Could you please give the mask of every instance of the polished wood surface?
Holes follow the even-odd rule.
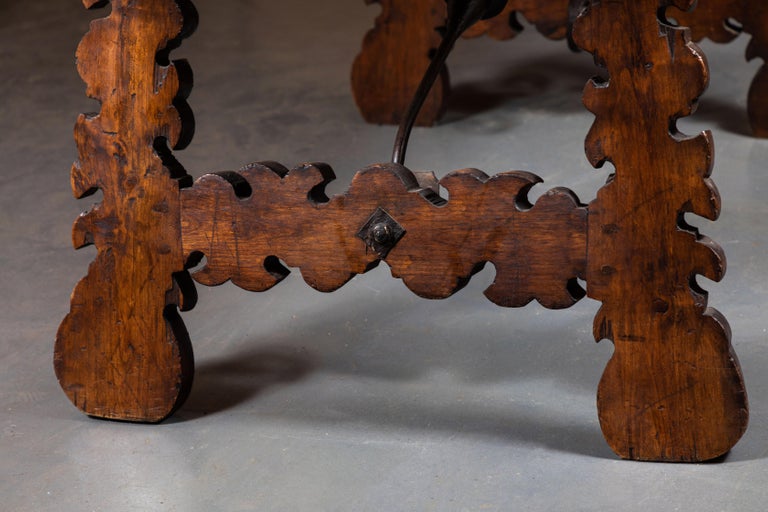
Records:
[[[694,10],[684,11],[672,7],[667,14],[685,26],[690,26],[694,40],[710,39],[716,42],[725,43],[731,41],[743,32],[751,37],[746,54],[747,61],[760,58],[763,62],[756,75],[749,90],[747,108],[751,127],[754,134],[759,137],[768,138],[768,64],[768,3],[763,0],[700,0]]]
[[[608,83],[593,81],[585,88],[584,104],[597,117],[586,141],[588,160],[597,167],[611,161],[617,172],[589,206],[589,255],[587,279],[589,296],[604,303],[595,321],[595,338],[612,340],[616,348],[598,388],[598,410],[602,428],[609,445],[622,457],[644,460],[693,461],[710,459],[725,453],[744,433],[747,423],[747,399],[738,362],[732,349],[728,324],[719,312],[707,308],[707,294],[695,283],[696,274],[720,281],[726,268],[722,249],[687,223],[685,213],[716,220],[720,210],[720,199],[710,176],[714,160],[710,133],[688,136],[677,131],[674,121],[690,114],[697,98],[704,92],[709,74],[701,51],[690,42],[688,33],[656,20],[658,0],[642,0],[630,2],[594,2],[573,28],[577,45],[592,53],[610,76]],[[675,5],[686,8],[689,0],[676,0]]]
[[[364,49],[353,62],[351,80],[355,99],[365,120],[370,123],[387,124],[398,124],[407,108],[429,63],[431,52],[437,48],[441,41],[441,36],[437,29],[445,24],[446,11],[444,2],[412,2],[408,0],[365,0],[368,4],[381,3],[381,13],[376,19],[375,26],[365,37],[363,43]],[[429,126],[442,116],[445,108],[445,98],[449,84],[448,73],[444,69],[425,102],[417,121],[417,125]]]
[[[181,243],[179,186],[186,174],[177,172],[168,153],[164,163],[154,147],[181,146],[189,139],[190,119],[184,117],[184,73],[171,63],[156,61],[176,45],[182,36],[192,28],[196,16],[189,6],[170,0],[142,1],[114,0],[110,16],[93,22],[77,51],[78,70],[87,86],[87,95],[102,102],[98,115],[80,115],[75,131],[79,157],[72,170],[72,186],[76,197],[84,197],[101,190],[104,199],[75,222],[73,236],[75,247],[94,244],[99,251],[86,276],[73,291],[71,309],[58,331],[55,349],[55,370],[61,385],[74,404],[88,414],[113,419],[158,421],[168,416],[184,398],[190,387],[192,374],[192,353],[188,338],[175,307],[182,302],[173,276],[184,274]],[[89,0],[84,5],[93,7],[103,3]]]
[[[359,109],[366,121],[381,124],[398,124],[408,106],[409,101],[427,64],[430,51],[439,44],[438,30],[445,22],[445,0],[365,0],[382,4],[383,13],[376,21],[376,28],[367,35],[352,70],[352,90]],[[768,138],[768,68],[765,64],[768,57],[768,4],[763,0],[699,0],[693,8],[670,7],[669,18],[684,26],[691,27],[693,40],[698,41],[707,38],[720,43],[729,42],[743,32],[752,37],[747,52],[747,60],[759,58],[765,62],[758,72],[749,91],[747,109],[753,135]],[[479,22],[465,33],[465,37],[489,36],[499,40],[513,39],[522,29],[519,16],[535,25],[538,31],[550,39],[564,39],[583,4],[584,0],[509,0],[503,12],[494,18]],[[429,107],[423,111],[419,121],[419,125],[430,126],[437,122],[447,108],[450,86],[446,69],[441,81],[432,92]]]
[[[274,162],[253,163],[239,170],[206,175],[193,183],[171,154],[191,140],[191,115],[185,100],[191,81],[188,65],[168,61],[169,54],[194,27],[197,15],[186,0],[114,0],[108,17],[94,22],[78,49],[78,66],[90,96],[101,101],[101,113],[81,116],[75,129],[79,158],[71,173],[76,197],[103,192],[102,202],[75,222],[74,246],[95,245],[98,252],[86,276],[74,289],[70,311],[59,328],[54,355],[55,370],[65,394],[85,413],[102,418],[151,422],[163,420],[181,404],[190,388],[193,370],[191,346],[177,309],[191,309],[196,301],[189,268],[200,285],[216,285],[229,281],[248,290],[262,291],[276,285],[293,266],[312,287],[329,293],[382,261],[419,296],[436,299],[456,293],[485,262],[496,266],[496,280],[484,294],[498,305],[514,307],[536,300],[550,308],[567,308],[586,294],[603,304],[595,322],[595,338],[612,340],[616,348],[598,388],[598,414],[607,442],[621,458],[660,461],[704,461],[725,454],[744,433],[748,419],[746,392],[725,318],[707,305],[707,294],[695,281],[697,274],[720,280],[726,267],[723,252],[716,243],[699,233],[686,215],[717,219],[721,202],[710,176],[713,165],[712,138],[706,133],[689,137],[676,131],[675,120],[691,113],[709,78],[705,59],[686,32],[658,19],[656,12],[672,3],[664,0],[591,1],[574,26],[574,40],[606,69],[610,81],[589,81],[583,101],[596,118],[586,142],[587,157],[596,167],[611,161],[617,171],[587,206],[567,189],[555,188],[530,205],[527,192],[540,179],[528,172],[512,171],[490,176],[474,168],[456,171],[439,180],[430,172],[415,173],[396,163],[375,164],[358,172],[346,192],[327,198],[324,188],[334,177],[326,164],[303,164],[291,170]],[[676,0],[677,8],[688,9],[689,1]]]
[[[418,177],[404,167],[393,164],[374,165],[357,173],[347,193],[326,199],[323,188],[333,175],[328,165],[308,165],[289,171],[275,163],[252,165],[236,174],[206,175],[183,193],[183,237],[185,254],[205,254],[207,264],[193,276],[201,284],[216,285],[231,279],[235,285],[258,292],[272,287],[288,273],[276,262],[277,258],[300,270],[305,282],[324,293],[336,290],[357,274],[362,274],[385,259],[394,276],[401,278],[412,292],[429,299],[447,298],[462,288],[487,261],[494,264],[497,278],[484,294],[501,306],[523,306],[535,298],[549,308],[569,307],[585,294],[575,281],[583,275],[586,262],[586,210],[567,189],[554,189],[530,206],[526,192],[541,179],[527,172],[508,172],[491,177],[473,168],[450,173],[438,183],[432,174]],[[376,210],[383,210],[404,233],[383,257],[357,235]],[[451,197],[447,201],[438,196],[438,188],[446,189]],[[238,197],[237,188],[248,189],[247,197]]]

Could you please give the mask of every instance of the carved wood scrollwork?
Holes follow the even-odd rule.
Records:
[[[430,55],[441,43],[440,31],[446,23],[446,11],[445,0],[365,0],[367,4],[381,3],[381,14],[376,18],[375,27],[365,35],[361,51],[353,63],[351,83],[354,97],[361,113],[367,122],[383,124],[399,124],[429,63]],[[584,0],[508,0],[506,7],[498,16],[479,22],[465,32],[465,37],[477,37],[485,34],[500,40],[513,38],[522,28],[515,17],[519,14],[535,25],[538,31],[550,39],[561,39],[567,36],[569,27],[577,12],[574,8],[575,3],[581,4]],[[446,108],[450,85],[448,73],[446,69],[431,91],[417,121],[417,125],[431,126],[441,117]]]
[[[640,0],[629,2],[594,2],[573,28],[578,46],[594,54],[596,62],[606,68],[611,78],[607,83],[592,81],[585,89],[584,104],[597,116],[586,142],[588,158],[596,167],[611,161],[617,172],[589,206],[589,256],[587,276],[589,295],[604,303],[595,321],[595,339],[611,339],[616,348],[598,389],[599,416],[606,439],[617,453],[630,459],[694,461],[717,457],[729,450],[747,429],[747,400],[738,362],[731,346],[729,325],[718,311],[707,308],[707,294],[694,282],[697,274],[719,281],[726,267],[721,249],[685,221],[686,212],[715,220],[720,210],[719,195],[709,176],[713,165],[712,141],[708,132],[689,138],[675,129],[675,120],[691,114],[693,105],[708,83],[708,72],[702,53],[690,40],[688,32],[657,20],[655,12],[672,1]],[[689,0],[676,0],[673,5],[687,9]]]
[[[365,0],[367,4],[381,4],[381,13],[376,19],[374,28],[367,33],[363,41],[363,49],[352,64],[351,83],[355,99],[365,120],[370,123],[389,124],[399,124],[421,80],[424,71],[429,64],[431,53],[439,46],[442,39],[438,29],[445,25],[446,9],[444,0],[415,1],[409,0]],[[449,87],[448,72],[444,70],[434,85],[417,119],[417,125],[431,126],[442,116]]]
[[[167,144],[179,148],[190,139],[193,124],[184,100],[189,90],[187,66],[164,62],[168,54],[194,27],[197,18],[193,6],[184,0],[156,0],[145,2],[114,0],[110,16],[93,22],[77,51],[78,69],[87,86],[87,95],[101,102],[101,111],[95,115],[80,115],[75,130],[79,158],[72,169],[72,187],[76,197],[84,197],[100,190],[104,194],[101,203],[76,221],[72,235],[76,247],[94,244],[98,252],[87,275],[73,291],[70,311],[58,330],[54,360],[57,377],[69,398],[87,414],[114,419],[159,421],[168,416],[184,399],[192,382],[192,351],[187,335],[176,309],[182,300],[173,276],[184,274],[184,261],[181,256],[179,182],[189,177],[172,164]],[[85,0],[86,7],[99,7],[105,2]]]
[[[568,189],[553,189],[531,206],[526,192],[541,180],[530,172],[508,172],[491,177],[473,168],[455,172],[437,182],[432,174],[415,175],[404,167],[393,164],[377,164],[357,173],[347,193],[327,199],[322,189],[334,177],[331,168],[323,164],[303,166],[290,171],[276,163],[255,164],[237,173],[203,176],[193,187],[182,192],[182,230],[185,255],[205,254],[207,264],[193,276],[201,284],[216,285],[231,279],[233,283],[248,290],[263,291],[277,284],[288,272],[278,264],[278,258],[290,266],[300,268],[305,282],[325,293],[339,288],[355,275],[373,268],[382,258],[358,235],[373,213],[382,209],[405,233],[388,251],[385,259],[394,276],[401,278],[412,292],[429,299],[445,298],[460,290],[487,261],[495,264],[497,280],[484,292],[490,300],[505,307],[523,306],[535,298],[547,308],[565,308],[585,295],[575,280],[583,275],[586,262],[586,210]],[[439,197],[438,186],[447,189],[450,200]]]
[[[514,37],[523,29],[516,18],[518,14],[534,25],[541,34],[550,39],[562,39],[566,37],[577,12],[574,8],[575,3],[582,4],[583,0],[508,0],[505,9],[496,17],[478,22],[465,33],[465,37],[476,37],[485,35],[498,40],[506,40]]]
[[[582,206],[570,190],[555,188],[529,205],[528,190],[541,180],[531,173],[513,171],[490,176],[474,169],[457,170],[439,181],[430,173],[414,173],[397,164],[376,164],[357,173],[346,193],[327,198],[324,190],[334,173],[326,164],[308,164],[290,171],[276,163],[253,164],[239,171],[204,176],[194,184],[170,153],[190,140],[192,125],[185,99],[190,83],[187,65],[168,62],[168,55],[194,27],[196,12],[186,0],[113,0],[111,15],[95,22],[78,49],[78,66],[90,96],[102,102],[100,114],[79,117],[76,128],[79,159],[72,169],[72,184],[77,198],[102,190],[103,202],[76,220],[73,236],[76,247],[93,244],[98,251],[86,277],[74,289],[70,309],[57,334],[53,364],[63,390],[78,408],[93,416],[134,421],[159,421],[171,414],[189,391],[193,371],[190,341],[176,310],[194,306],[194,287],[185,269],[203,254],[206,263],[194,276],[201,284],[214,285],[229,280],[249,290],[267,290],[286,275],[286,266],[299,268],[305,280],[318,290],[331,291],[384,260],[412,291],[427,298],[445,298],[458,291],[485,262],[493,262],[497,280],[484,292],[491,301],[504,306],[521,306],[534,299],[551,308],[567,307],[585,295],[576,278],[586,279],[588,295],[603,303],[595,322],[596,339],[611,339],[616,347],[598,388],[598,414],[607,441],[619,455],[636,460],[699,461],[721,456],[741,438],[748,420],[746,393],[725,318],[707,305],[707,293],[696,284],[696,275],[720,280],[726,267],[722,249],[687,222],[686,213],[716,219],[721,206],[712,180],[712,140],[707,132],[690,138],[676,130],[676,119],[690,114],[709,77],[704,58],[687,33],[656,18],[661,7],[689,8],[690,0],[592,1],[575,26],[574,38],[609,73],[609,82],[591,81],[585,90],[584,103],[597,116],[587,139],[587,157],[596,167],[611,161],[617,171],[588,206]],[[85,0],[87,8],[105,4],[101,1]]]
[[[691,27],[692,37],[697,41],[706,38],[722,43],[730,41],[743,32],[751,36],[746,53],[747,60],[762,59],[763,63],[752,82],[748,96],[748,113],[753,133],[759,137],[768,137],[768,77],[768,3],[763,0],[699,0],[694,10],[686,10],[676,8],[669,9],[669,15],[677,20],[682,25]]]

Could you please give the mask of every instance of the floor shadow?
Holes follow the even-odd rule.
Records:
[[[316,425],[339,425],[338,415],[354,419],[350,423],[364,422],[385,429],[406,430],[435,433],[435,438],[479,438],[507,444],[513,443],[522,445],[544,447],[555,451],[599,459],[617,459],[605,441],[597,422],[569,416],[556,408],[533,408],[522,405],[493,403],[481,399],[467,400],[459,404],[448,404],[431,400],[426,396],[420,400],[382,394],[378,397],[369,395],[365,397],[365,402],[352,400],[334,402],[327,405],[334,411],[334,416],[323,414],[317,410],[300,414],[292,412],[281,413],[282,418],[289,417],[291,421]]]
[[[260,340],[246,333],[262,323],[256,318],[243,328],[244,337],[225,355],[200,362],[189,401],[174,415],[175,421],[187,421],[241,407],[259,417],[283,422],[322,425],[380,426],[385,431],[393,429],[440,433],[445,436],[475,437],[544,447],[561,452],[599,458],[616,459],[603,438],[594,411],[594,395],[610,345],[600,344],[599,352],[588,334],[578,334],[578,324],[588,330],[591,310],[575,308],[556,314],[534,306],[515,311],[490,308],[461,294],[441,302],[421,301],[366,276],[337,291],[334,300],[300,292],[303,284],[294,279],[259,304],[238,302],[243,311],[252,311],[254,306],[285,311],[285,317],[296,320],[271,325]],[[743,448],[722,463],[762,457],[752,447],[763,435],[754,431]],[[278,400],[252,400],[259,395],[293,385],[301,386]],[[230,321],[222,314],[233,306],[222,302],[211,311],[224,325]],[[440,386],[444,375],[460,395],[466,381],[466,396],[458,401],[453,392]],[[465,291],[478,292],[486,283],[471,283]],[[363,301],[362,288],[377,289]],[[317,391],[302,381],[310,379],[322,388]],[[563,400],[579,400],[575,407],[564,406]]]
[[[288,347],[261,347],[255,350],[240,352],[220,359],[204,362],[196,368],[192,391],[190,396],[175,417],[181,420],[189,420],[230,409],[250,399],[268,389],[283,384],[288,384],[299,381],[312,371],[314,363],[308,353]]]
[[[488,73],[466,80],[456,79],[452,85],[448,101],[448,109],[441,123],[445,124],[460,121],[500,107],[506,104],[513,106],[523,103],[529,109],[562,112],[578,112],[584,108],[581,102],[581,94],[585,85],[590,78],[601,73],[584,54],[564,52],[542,58],[504,64],[500,73],[490,69]]]
[[[533,409],[521,410],[512,406],[500,409],[498,405],[475,400],[452,406],[436,403],[427,396],[422,400],[414,401],[407,397],[389,394],[384,387],[379,394],[366,394],[365,399],[333,398],[315,407],[305,405],[284,410],[267,409],[258,411],[261,418],[271,416],[299,423],[339,425],[340,414],[354,422],[393,428],[438,432],[452,437],[457,436],[488,438],[528,445],[542,446],[557,451],[595,458],[612,459],[616,458],[605,442],[595,422],[585,422],[563,416],[554,417],[543,408],[540,413]],[[192,392],[187,402],[168,422],[175,423],[190,421],[232,409],[274,388],[299,382],[315,371],[327,372],[309,352],[296,350],[290,347],[271,347],[235,353],[220,359],[203,363],[197,369]]]
[[[735,102],[726,101],[721,98],[711,97],[706,94],[701,98],[699,107],[692,117],[694,119],[707,122],[717,126],[727,132],[738,135],[752,137],[752,133],[747,112],[743,106]]]
[[[448,108],[440,124],[448,124],[464,120],[493,110],[502,109],[507,105],[512,111],[524,104],[527,109],[566,113],[581,112],[584,108],[581,100],[582,92],[588,80],[595,76],[607,77],[605,72],[594,65],[589,57],[582,53],[567,53],[563,52],[541,58],[503,64],[503,72],[495,73],[489,68],[488,73],[466,80],[458,80],[452,85],[448,100]],[[745,106],[735,101],[728,101],[705,93],[695,115],[695,119],[709,122],[730,133],[746,136],[753,136]]]
[[[336,293],[344,299],[332,306],[318,298],[326,307],[315,308],[311,300],[297,305],[303,311],[316,312],[284,328],[264,335],[265,340],[246,336],[228,354],[198,362],[192,391],[186,403],[169,421],[184,422],[242,407],[259,412],[255,415],[300,423],[337,425],[344,421],[402,429],[439,432],[446,435],[488,438],[548,447],[560,451],[596,457],[612,458],[596,423],[589,415],[564,418],[551,412],[557,404],[545,403],[541,408],[482,398],[486,392],[495,393],[505,386],[530,385],[532,380],[541,379],[578,395],[594,396],[596,361],[586,358],[576,361],[559,350],[556,343],[541,342],[573,338],[573,333],[563,332],[558,321],[539,321],[538,306],[530,305],[527,320],[512,333],[509,326],[520,323],[513,314],[504,321],[505,310],[486,308],[483,298],[469,299],[463,295],[439,303],[419,300],[404,290],[379,295],[372,301],[361,301],[352,284],[352,294],[344,288]],[[306,385],[289,401],[253,400],[259,395],[301,382],[310,377],[327,381],[327,374],[340,381],[355,382],[357,378],[368,391],[340,393],[323,394],[319,400]],[[432,373],[449,374],[459,389],[466,380],[469,397],[463,403],[448,402],[437,381],[432,396],[429,392]],[[413,382],[426,383],[424,395],[414,399],[411,390]],[[294,302],[307,300],[297,295],[298,288],[284,294]],[[482,290],[486,283],[470,284],[469,292]],[[569,325],[568,313],[564,315],[562,325]],[[554,327],[540,330],[542,322]],[[455,327],[438,324],[455,321]],[[443,315],[435,313],[438,309],[449,311]],[[215,308],[229,309],[224,303]],[[270,303],[269,308],[285,305]]]

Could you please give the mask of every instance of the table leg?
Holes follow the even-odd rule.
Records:
[[[381,3],[382,12],[376,19],[376,27],[365,36],[361,52],[354,61],[351,80],[353,94],[361,113],[367,122],[382,124],[399,124],[406,111],[426,69],[429,65],[431,54],[441,43],[439,29],[445,25],[446,11],[444,0],[365,0],[369,3]],[[417,120],[417,125],[430,126],[436,122],[445,110],[449,83],[447,70],[443,70],[425,103]]]
[[[439,46],[441,40],[439,29],[446,24],[445,0],[365,0],[369,3],[379,2],[383,11],[377,19],[375,28],[366,35],[361,52],[355,60],[352,70],[352,91],[360,111],[367,122],[381,124],[399,124],[429,63],[430,53]],[[497,40],[512,39],[522,28],[515,17],[520,14],[536,26],[538,31],[550,39],[566,38],[570,22],[577,12],[573,0],[509,0],[503,12],[496,17],[479,22],[465,33],[465,37],[476,37],[487,34]],[[420,114],[417,125],[431,126],[442,116],[447,104],[450,84],[447,69],[435,85]]]
[[[755,136],[768,138],[768,73],[768,8],[768,4],[763,0],[700,0],[694,10],[684,12],[679,9],[671,9],[669,15],[675,19],[682,25],[690,27],[693,39],[697,41],[707,38],[718,43],[730,42],[743,32],[752,37],[747,49],[747,60],[758,58],[763,59],[763,64],[758,71],[749,90],[747,108],[751,127]]]
[[[79,159],[72,168],[72,185],[76,197],[85,197],[101,189],[104,200],[76,221],[73,232],[75,247],[93,244],[98,251],[86,277],[78,283],[72,295],[71,309],[58,330],[53,365],[62,388],[75,405],[89,415],[113,419],[154,422],[169,416],[183,401],[190,389],[193,369],[191,346],[177,307],[189,308],[194,303],[194,291],[182,256],[180,218],[180,184],[191,181],[171,155],[168,146],[179,148],[191,139],[192,119],[185,100],[192,79],[185,64],[168,62],[168,54],[194,27],[197,15],[188,0],[112,0],[112,14],[94,22],[78,48],[78,69],[87,85],[87,94],[101,102],[101,111],[96,115],[80,115],[75,130]],[[85,0],[86,7],[100,7],[103,1]]]
[[[590,9],[575,22],[574,39],[579,46],[594,54],[611,78],[606,82],[594,81],[585,88],[584,104],[597,116],[586,143],[588,157],[595,167],[611,161],[616,171],[589,206],[589,238],[587,276],[587,294],[604,303],[595,321],[595,338],[611,340],[616,348],[598,388],[598,411],[603,433],[615,452],[628,459],[674,461],[700,461],[717,457],[728,451],[744,434],[748,418],[746,393],[738,361],[731,347],[729,326],[721,314],[707,305],[707,295],[694,280],[697,274],[719,281],[726,269],[723,250],[688,223],[685,214],[693,214],[713,220],[720,214],[720,199],[710,176],[713,160],[713,144],[709,132],[690,137],[677,131],[674,120],[691,114],[694,103],[706,88],[708,72],[702,52],[691,42],[687,30],[673,27],[656,18],[660,0],[592,1]],[[662,0],[661,5],[689,6],[693,0]]]

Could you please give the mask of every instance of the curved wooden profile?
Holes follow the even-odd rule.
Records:
[[[506,7],[498,16],[477,23],[465,33],[465,37],[475,37],[486,35],[497,40],[507,40],[513,38],[523,29],[517,20],[517,14],[522,15],[526,20],[534,25],[539,33],[550,39],[562,39],[567,36],[572,18],[574,0],[508,0]]]
[[[704,58],[685,32],[655,17],[674,0],[593,1],[575,25],[575,40],[609,71],[610,82],[591,81],[583,99],[596,118],[587,140],[587,155],[595,167],[611,161],[617,170],[587,209],[567,189],[553,189],[530,205],[527,191],[541,180],[534,175],[516,170],[491,176],[475,169],[457,171],[438,181],[432,173],[414,173],[397,164],[377,164],[357,173],[347,193],[328,198],[324,191],[334,172],[325,164],[307,164],[290,171],[277,163],[253,164],[241,170],[204,176],[194,184],[169,151],[190,141],[192,125],[186,99],[191,81],[187,65],[168,62],[168,55],[195,26],[195,11],[186,0],[114,0],[112,14],[94,23],[78,49],[78,66],[90,96],[102,102],[100,114],[80,116],[75,131],[80,156],[72,171],[72,184],[77,198],[102,190],[103,202],[76,220],[73,236],[76,247],[94,244],[98,252],[86,276],[74,289],[70,311],[58,331],[54,364],[61,386],[76,406],[93,416],[132,421],[160,421],[181,404],[191,386],[192,349],[177,310],[194,305],[194,288],[184,268],[204,256],[207,261],[194,276],[201,284],[216,285],[229,280],[251,291],[267,290],[288,273],[282,263],[299,268],[305,280],[318,290],[331,291],[383,261],[418,295],[437,299],[453,295],[487,261],[496,267],[496,280],[484,293],[501,306],[521,306],[535,299],[549,308],[566,308],[585,295],[576,280],[586,278],[589,295],[603,303],[595,322],[596,339],[610,338],[616,347],[598,388],[598,414],[607,442],[622,457],[641,460],[702,461],[723,455],[740,439],[748,423],[747,397],[725,318],[707,305],[707,294],[695,283],[697,274],[719,281],[726,269],[722,250],[687,222],[686,213],[716,219],[721,205],[712,179],[712,141],[708,132],[689,138],[675,129],[676,120],[691,113],[708,80]],[[676,0],[673,5],[685,11],[693,0]],[[87,0],[86,7],[104,5],[104,1]],[[449,199],[440,198],[441,187],[449,191]]]
[[[100,114],[79,116],[75,131],[79,157],[72,170],[72,186],[76,197],[84,197],[101,190],[104,198],[94,209],[83,214],[74,225],[73,238],[76,248],[94,244],[98,252],[85,278],[78,283],[72,295],[71,309],[58,330],[55,348],[55,370],[62,388],[75,405],[89,415],[113,419],[154,422],[164,419],[182,402],[191,385],[193,352],[176,308],[183,300],[174,274],[184,283],[184,262],[181,251],[179,181],[187,177],[168,151],[168,145],[179,147],[190,139],[192,126],[185,97],[189,90],[187,66],[167,62],[168,53],[193,29],[197,14],[187,0],[113,0],[111,15],[93,22],[77,51],[78,69],[87,86],[87,94],[101,103]],[[106,1],[86,0],[86,7],[102,6]]]
[[[752,37],[747,49],[747,60],[758,58],[763,59],[763,64],[759,69],[751,85],[748,96],[748,112],[753,134],[768,139],[768,4],[765,0],[699,0],[695,9],[684,12],[678,9],[670,9],[670,14],[682,25],[691,27],[692,38],[696,41],[707,38],[720,43],[729,42],[743,31]]]
[[[217,285],[229,280],[248,290],[263,291],[277,284],[288,272],[278,261],[300,268],[304,281],[320,291],[331,292],[384,259],[393,271],[415,294],[432,299],[446,298],[462,288],[487,261],[496,267],[496,281],[484,292],[489,299],[502,306],[522,306],[535,299],[548,308],[567,308],[585,295],[575,280],[583,275],[586,253],[586,210],[567,189],[553,189],[530,206],[526,192],[541,179],[527,172],[507,172],[491,177],[473,168],[452,173],[438,182],[431,173],[417,176],[398,164],[377,164],[357,173],[347,193],[327,199],[323,190],[334,174],[325,164],[306,165],[290,171],[276,163],[254,164],[236,173],[211,174],[200,178],[192,188],[184,189],[182,218],[184,254],[206,256],[206,265],[193,276],[200,284]],[[390,222],[399,235],[384,254],[375,250],[362,232],[374,214]],[[438,197],[436,188],[443,187],[451,194],[447,201]]]
[[[685,30],[674,28],[658,20],[655,13],[672,2],[653,0],[610,2],[593,0],[588,11],[574,25],[574,39],[579,46],[594,54],[596,62],[608,69],[609,82],[592,81],[585,90],[584,103],[597,117],[587,139],[587,156],[596,167],[611,161],[617,172],[589,206],[588,295],[604,303],[595,321],[596,339],[611,339],[616,347],[598,388],[599,420],[608,443],[620,456],[632,459],[666,461],[704,461],[725,454],[745,432],[748,418],[746,392],[725,319],[717,311],[707,308],[707,294],[694,281],[697,274],[717,281],[724,275],[725,261],[721,249],[686,222],[685,213],[716,219],[721,208],[718,193],[709,177],[713,165],[712,142],[708,132],[690,138],[675,130],[675,120],[692,112],[695,102],[707,85],[708,72],[704,58]],[[685,10],[689,0],[678,0],[673,4]]]
[[[365,121],[382,124],[399,124],[427,64],[429,52],[438,46],[440,39],[437,31],[445,19],[444,0],[365,0],[369,3],[381,2],[383,11],[376,23],[376,28],[368,34],[353,68],[352,91]],[[693,40],[698,41],[707,38],[719,43],[729,42],[743,32],[752,36],[747,51],[747,60],[761,58],[764,63],[757,72],[748,94],[748,113],[753,134],[768,139],[768,81],[768,13],[768,3],[763,0],[698,0],[695,9],[682,10],[671,6],[670,16],[683,26],[690,27]],[[536,26],[537,30],[550,39],[561,39],[567,36],[570,24],[585,0],[509,0],[503,12],[496,17],[479,22],[465,32],[464,37],[476,37],[487,35],[500,41],[514,38],[522,28],[515,17],[519,14]],[[429,127],[439,120],[447,105],[450,84],[446,70],[436,86],[417,124]]]
[[[399,124],[409,105],[429,64],[431,53],[440,45],[441,36],[438,30],[446,23],[446,9],[444,0],[415,1],[411,0],[365,0],[367,4],[381,3],[381,12],[375,22],[375,27],[367,33],[363,41],[362,50],[353,63],[351,81],[354,98],[363,117],[368,123],[389,124]],[[420,112],[416,125],[432,126],[445,110],[445,100],[449,86],[447,70],[444,70],[434,85]]]
[[[406,111],[428,65],[431,54],[441,42],[440,30],[446,23],[445,0],[365,0],[367,4],[380,3],[382,11],[376,20],[375,28],[366,34],[361,50],[352,67],[352,91],[361,114],[367,122],[381,124],[399,124]],[[573,10],[571,0],[508,0],[507,6],[498,16],[478,23],[465,33],[465,37],[475,37],[486,34],[497,39],[510,39],[523,29],[516,20],[516,15],[520,14],[536,26],[538,31],[553,40],[566,37]],[[434,86],[418,118],[417,125],[432,126],[445,112],[450,87],[448,73],[446,69]]]

